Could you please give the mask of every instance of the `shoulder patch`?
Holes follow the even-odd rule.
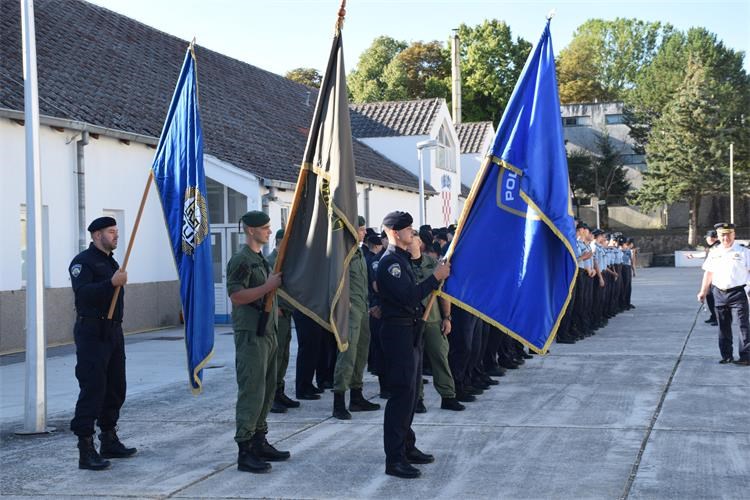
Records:
[[[388,267],[388,273],[397,278],[400,278],[401,274],[401,269],[399,264],[398,263],[394,263]]]
[[[376,260],[372,262],[371,266],[373,270],[373,271],[377,271],[379,266],[379,262],[380,261]]]
[[[80,264],[76,264],[70,267],[70,273],[73,278],[77,278],[80,274],[82,269],[82,265]]]

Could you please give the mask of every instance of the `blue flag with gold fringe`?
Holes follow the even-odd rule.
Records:
[[[492,147],[475,181],[465,207],[449,255],[453,270],[440,293],[450,301],[480,317],[540,353],[546,352],[556,333],[571,297],[576,277],[575,233],[553,51],[548,21],[540,40],[528,59],[502,118]]]
[[[194,394],[202,391],[202,370],[213,353],[214,337],[214,290],[206,188],[203,157],[203,139],[198,104],[196,66],[195,56],[192,43],[187,52],[161,135],[152,167],[154,179],[159,193],[180,281],[180,291],[185,328],[185,337],[190,385]]]

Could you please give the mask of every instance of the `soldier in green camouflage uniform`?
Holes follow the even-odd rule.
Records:
[[[442,398],[441,409],[460,411],[466,407],[456,400],[455,385],[448,362],[449,343],[446,337],[451,330],[450,303],[441,298],[433,303],[425,323],[424,336],[424,353],[428,358],[432,367],[433,385]],[[417,283],[421,282],[433,274],[439,262],[429,255],[421,253],[420,245],[421,240],[415,231],[415,236],[410,246],[411,262]],[[416,413],[423,413],[427,411],[424,405],[424,384],[420,381],[418,389],[419,398],[417,404]],[[423,300],[425,307],[429,304],[430,295]]]
[[[380,409],[380,405],[367,401],[363,395],[363,375],[369,352],[370,337],[368,303],[368,269],[361,246],[366,232],[364,217],[358,216],[358,247],[349,265],[349,288],[350,292],[349,317],[349,346],[346,352],[338,352],[335,368],[333,390],[334,394],[333,417],[344,420],[352,419],[349,411],[372,411]],[[345,401],[345,392],[350,389],[350,406],[347,412]]]
[[[236,352],[236,370],[238,390],[236,409],[236,428],[235,441],[239,444],[238,469],[250,472],[267,472],[272,467],[269,462],[289,459],[290,452],[281,452],[268,443],[266,436],[268,429],[266,418],[276,390],[277,310],[277,301],[273,299],[273,308],[268,318],[263,312],[265,297],[281,285],[281,275],[272,273],[269,265],[262,254],[262,247],[267,243],[271,233],[268,214],[252,210],[241,217],[246,244],[227,263],[227,291],[232,303],[232,320]]]
[[[271,411],[273,413],[286,413],[288,408],[296,408],[300,406],[300,402],[291,399],[285,393],[285,375],[288,367],[290,354],[291,332],[293,306],[282,298],[279,298],[278,308],[277,357],[277,361],[276,390]],[[274,250],[267,256],[267,260],[272,269],[275,266],[278,255],[279,246],[284,234],[284,229],[279,229],[276,233],[275,239],[276,243]]]

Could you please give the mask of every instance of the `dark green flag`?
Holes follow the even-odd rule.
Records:
[[[283,274],[283,283],[278,293],[301,312],[310,317],[335,335],[340,351],[348,348],[349,277],[348,266],[357,248],[357,201],[354,162],[341,32],[337,29],[326,71],[320,88],[289,220],[281,246],[277,267]]]

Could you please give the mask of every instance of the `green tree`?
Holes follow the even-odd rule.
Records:
[[[688,201],[690,213],[688,242],[691,246],[697,244],[697,226],[701,199],[703,195],[725,192],[728,185],[727,150],[735,132],[727,116],[720,111],[725,106],[717,89],[722,85],[710,73],[710,69],[699,57],[691,57],[688,62],[684,79],[677,88],[674,98],[665,106],[662,114],[654,123],[646,149],[649,170],[645,173],[643,187],[637,191],[634,200],[647,210],[679,201]]]
[[[457,28],[461,46],[460,50],[462,85],[462,120],[473,121],[492,120],[497,125],[501,117],[531,49],[531,43],[519,37],[514,40],[510,28],[505,22],[497,20],[485,20],[482,24],[472,27],[462,24]]]
[[[390,96],[400,96],[404,99],[443,97],[444,99],[450,92],[450,71],[449,54],[439,41],[425,42],[418,41],[413,43],[405,49],[398,53],[384,70],[383,79],[386,85],[385,93],[389,99],[400,98]]]
[[[747,114],[750,107],[750,80],[743,68],[744,53],[727,48],[714,34],[703,28],[693,28],[685,32],[674,32],[665,38],[652,62],[638,74],[633,90],[625,97],[625,110],[626,122],[631,128],[630,134],[636,144],[636,152],[643,153],[651,135],[651,128],[673,99],[678,89],[684,82],[687,72],[687,61],[692,60],[699,61],[716,86],[713,90],[715,96],[722,104],[721,113],[727,123],[734,124],[733,128],[739,129],[743,114]],[[747,139],[741,141],[737,138],[743,149],[740,156],[747,157]]]
[[[562,103],[621,100],[634,85],[642,68],[648,65],[653,58],[663,38],[669,36],[673,31],[672,25],[655,22],[646,22],[634,19],[618,18],[612,21],[597,19],[591,19],[582,24],[576,31],[569,45],[560,52],[557,64],[560,98]]]
[[[353,102],[370,102],[384,100],[388,85],[384,78],[385,69],[399,52],[403,51],[408,45],[404,42],[386,36],[382,36],[375,39],[370,46],[360,56],[357,66],[348,77],[349,93]]]
[[[285,77],[296,82],[315,88],[319,88],[322,80],[322,76],[315,68],[296,68],[289,71],[285,74]]]

